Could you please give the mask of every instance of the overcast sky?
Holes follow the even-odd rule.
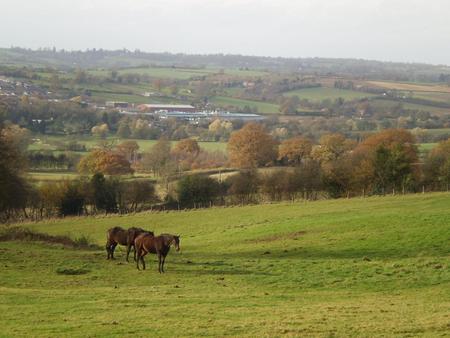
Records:
[[[33,48],[54,46],[58,49],[79,49],[94,48],[115,49],[124,48],[159,52],[163,51],[193,53],[227,53],[253,55],[299,57],[344,57],[398,61],[450,64],[450,0],[0,0],[0,47],[16,46]]]

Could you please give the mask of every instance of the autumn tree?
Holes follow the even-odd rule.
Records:
[[[134,163],[136,162],[139,148],[138,142],[129,140],[123,142],[119,144],[116,148],[119,154],[123,155],[129,162]]]
[[[119,122],[119,124],[116,135],[122,138],[129,138],[131,135],[131,130],[130,128],[128,119],[124,119]]]
[[[196,140],[192,139],[182,139],[176,144],[171,153],[177,163],[180,165],[180,169],[186,170],[190,169],[193,162],[196,159],[200,152],[200,148]]]
[[[359,144],[352,155],[359,160],[355,165],[357,167],[364,163],[366,173],[369,173],[366,165],[371,165],[372,173],[366,177],[372,181],[372,186],[375,191],[385,193],[389,188],[393,191],[400,189],[404,192],[408,186],[419,180],[420,174],[418,165],[418,150],[416,145],[414,136],[408,131],[403,129],[388,129],[371,136]]]
[[[424,179],[425,183],[435,189],[440,189],[444,188],[449,191],[450,185],[450,138],[448,140],[440,142],[435,148],[433,148],[426,158],[424,165]]]
[[[294,96],[287,97],[283,97],[280,107],[280,112],[287,115],[291,114],[295,114],[297,111],[300,101],[298,96],[294,95]]]
[[[89,154],[82,158],[79,163],[78,168],[79,172],[84,174],[89,173],[93,174],[96,173],[101,173],[107,175],[124,175],[133,173],[130,163],[123,155],[115,151],[108,150],[102,149],[95,149]]]
[[[92,127],[91,132],[94,136],[102,138],[105,138],[107,135],[109,131],[108,125],[105,123],[102,124],[97,126]]]
[[[226,138],[229,136],[233,129],[233,125],[231,122],[218,119],[216,119],[208,126],[208,130],[209,132],[214,138],[217,141],[222,138]]]
[[[19,154],[24,154],[28,147],[31,142],[31,133],[28,129],[20,127],[19,125],[11,124],[5,124],[4,128],[1,129],[0,133],[6,143],[7,143],[13,148],[17,150]]]
[[[247,123],[242,129],[231,134],[228,144],[228,149],[229,159],[232,166],[240,168],[253,168],[267,165],[272,162],[277,158],[277,143],[265,130],[260,124],[254,123]]]
[[[343,155],[351,150],[355,147],[356,143],[355,141],[348,139],[343,135],[338,133],[332,134],[327,134],[321,137],[319,141],[319,145],[314,147],[312,153],[313,158],[321,162],[325,162],[338,159]]]
[[[310,157],[311,152],[312,148],[312,142],[308,139],[304,137],[298,136],[284,141],[279,145],[278,160],[279,160],[286,164],[292,165],[296,165],[300,164],[303,159]]]
[[[143,165],[145,169],[150,170],[157,176],[160,176],[166,170],[169,165],[171,161],[171,142],[165,138],[161,138],[153,145],[149,152],[144,153],[143,160]]]

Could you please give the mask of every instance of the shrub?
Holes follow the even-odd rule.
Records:
[[[221,191],[221,184],[217,181],[209,177],[198,175],[194,175],[192,176],[186,176],[179,180],[177,185],[178,201],[182,207],[194,207],[198,205],[202,206],[206,206],[217,199],[220,195]]]
[[[78,183],[79,182],[70,182],[65,184],[64,190],[63,190],[59,208],[59,213],[64,216],[71,215],[82,215],[85,203],[85,197],[82,192]]]
[[[118,211],[117,198],[119,185],[117,180],[112,179],[106,180],[103,174],[99,173],[93,175],[91,180],[91,184],[93,196],[93,202],[97,210],[104,211],[107,213],[114,213]]]
[[[255,202],[260,182],[260,178],[256,170],[250,170],[241,172],[236,175],[230,177],[225,181],[229,186],[228,190],[228,194],[232,195],[232,198],[238,200],[238,202],[243,204]]]

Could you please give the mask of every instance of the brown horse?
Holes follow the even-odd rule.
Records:
[[[139,261],[141,261],[145,271],[145,265],[144,256],[149,253],[157,254],[159,262],[158,270],[160,273],[164,273],[164,267],[165,259],[169,251],[172,244],[174,244],[177,251],[179,251],[180,247],[179,245],[180,241],[179,236],[172,235],[168,234],[162,234],[156,237],[148,234],[141,234],[136,238],[135,243],[135,248],[137,255],[137,269],[140,270]]]
[[[153,231],[148,231],[140,228],[132,227],[126,230],[120,227],[115,227],[108,230],[107,233],[106,252],[107,250],[107,259],[114,259],[114,252],[117,245],[119,244],[127,247],[126,261],[129,262],[129,255],[132,247],[134,250],[134,260],[136,260],[136,249],[134,243],[135,238],[144,233],[154,235]]]

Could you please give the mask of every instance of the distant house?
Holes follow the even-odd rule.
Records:
[[[129,104],[128,102],[112,101],[106,101],[105,105],[109,108],[128,108]]]
[[[138,106],[138,109],[142,112],[152,113],[161,111],[168,112],[185,112],[183,113],[191,112],[195,112],[196,110],[195,106],[189,105],[180,105],[158,104],[143,104]]]

